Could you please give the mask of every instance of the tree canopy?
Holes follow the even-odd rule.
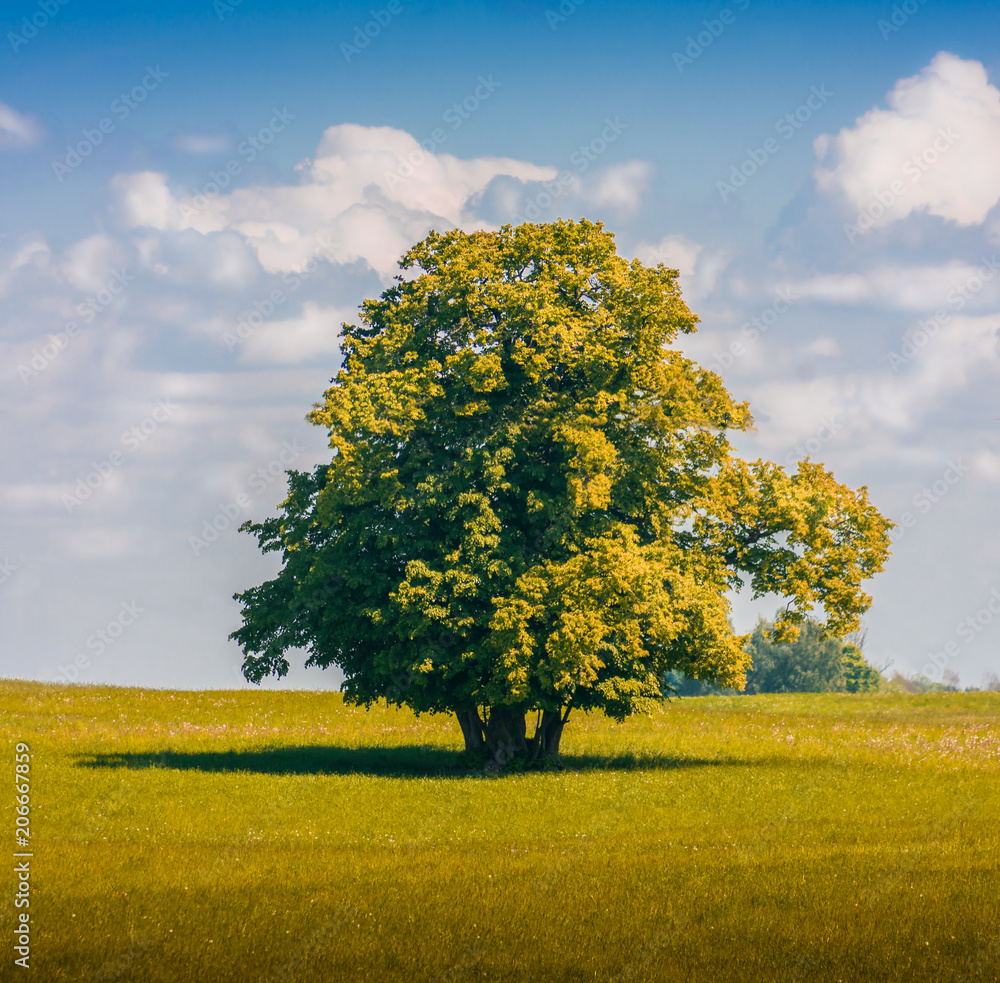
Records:
[[[456,712],[470,750],[487,745],[496,763],[520,751],[555,754],[570,709],[599,709],[618,719],[653,708],[667,693],[663,678],[668,669],[723,685],[742,687],[750,656],[729,623],[728,589],[746,587],[757,597],[776,592],[789,600],[775,627],[776,638],[792,637],[806,613],[821,607],[829,632],[850,632],[870,602],[861,582],[883,568],[891,525],[869,502],[866,490],[840,485],[822,465],[805,460],[793,474],[768,461],[745,462],[734,454],[726,433],[753,427],[748,405],[734,400],[718,377],[672,347],[698,320],[681,299],[677,271],[621,258],[603,225],[580,220],[471,232],[432,233],[404,254],[395,284],[360,308],[360,323],[343,325],[343,366],[307,419],[329,431],[333,460],[310,473],[289,471],[289,492],[276,517],[244,524],[265,551],[281,551],[284,566],[274,579],[236,595],[243,607],[243,624],[233,635],[245,651],[244,674],[250,680],[287,673],[289,649],[308,649],[308,665],[340,667],[346,700],[366,705],[384,697],[423,711]],[[539,712],[533,740],[525,737],[525,716]]]

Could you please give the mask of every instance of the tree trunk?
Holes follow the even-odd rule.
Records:
[[[562,733],[569,716],[568,708],[564,715],[560,710],[543,712],[532,741],[532,759],[547,758],[559,764],[559,749]]]
[[[491,754],[485,769],[490,772],[500,772],[519,756],[532,760],[547,761],[561,767],[559,752],[561,736],[569,716],[569,710],[543,711],[531,741],[526,738],[526,714],[522,708],[508,706],[488,707],[485,725],[476,709],[456,712],[465,738],[466,750],[488,749]]]
[[[483,724],[477,708],[455,711],[463,734],[466,751],[480,751],[486,747],[483,735]]]
[[[504,706],[494,706],[489,709],[488,716],[484,730],[485,742],[491,753],[491,757],[486,767],[491,771],[498,771],[505,767],[517,756],[527,751],[525,711],[521,709]]]

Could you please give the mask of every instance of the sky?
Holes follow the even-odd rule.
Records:
[[[1000,6],[969,2],[835,3],[468,2],[268,3],[257,0],[103,3],[84,0],[1,0],[0,26],[0,677],[194,688],[243,687],[239,647],[226,638],[241,622],[233,594],[276,574],[280,558],[262,555],[238,524],[275,513],[287,468],[307,470],[329,458],[326,435],[303,419],[339,368],[339,327],[391,282],[400,253],[432,229],[494,229],[505,223],[587,217],[614,231],[620,254],[678,268],[683,295],[702,322],[683,347],[751,405],[757,430],[734,441],[742,454],[792,466],[808,454],[852,487],[866,485],[875,505],[898,524],[887,569],[871,581],[866,656],[877,666],[975,685],[1000,668],[1000,346]],[[337,672],[303,668],[300,658],[280,686],[338,689]],[[734,596],[733,624],[745,632],[778,602]]]

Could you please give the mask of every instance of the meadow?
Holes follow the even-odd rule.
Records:
[[[572,717],[563,738],[564,770],[485,777],[467,772],[454,719],[348,706],[334,693],[258,691],[179,692],[0,682],[1,726],[11,762],[18,740],[32,749],[32,978],[47,981],[282,981],[594,981],[755,981],[896,981],[1000,980],[1000,693],[706,697],[675,700],[654,715],[618,724],[598,715]],[[0,802],[13,845],[14,792],[11,780]],[[7,943],[0,979],[21,979]]]

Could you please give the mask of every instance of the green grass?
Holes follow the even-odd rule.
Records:
[[[32,746],[34,979],[49,981],[469,981],[832,981],[948,981],[1000,980],[1000,694],[719,696],[675,701],[655,716],[618,725],[598,716],[572,718],[562,741],[567,771],[482,778],[462,773],[458,725],[447,718],[344,707],[338,695],[303,692],[168,692],[3,682],[0,689],[9,760],[19,739]],[[0,800],[7,829],[13,831],[13,782]],[[0,979],[26,979],[13,964],[8,942]]]

